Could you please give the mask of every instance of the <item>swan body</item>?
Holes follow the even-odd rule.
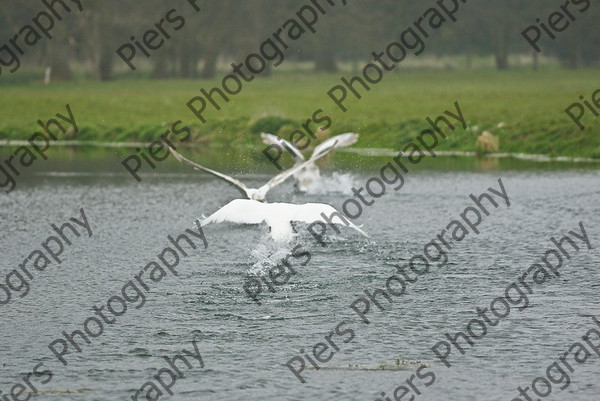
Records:
[[[322,203],[293,204],[289,203],[267,203],[246,199],[234,199],[211,215],[201,221],[201,225],[205,226],[210,224],[228,222],[238,224],[260,224],[264,222],[270,227],[270,234],[274,241],[279,242],[286,242],[291,240],[294,236],[294,231],[291,222],[301,222],[310,223],[323,220],[321,212],[328,216],[337,211],[333,206]],[[366,237],[370,237],[365,232],[348,220],[350,227],[356,230]]]
[[[261,133],[263,143],[271,145],[272,144],[277,145],[281,142],[285,148],[291,153],[295,161],[295,167],[302,165],[303,167],[293,173],[299,191],[306,192],[313,183],[320,181],[321,177],[319,167],[313,162],[317,159],[313,160],[314,156],[320,154],[325,150],[328,152],[336,148],[343,147],[347,147],[353,145],[358,139],[359,134],[353,133],[345,133],[333,137],[316,146],[310,159],[314,161],[307,163],[305,158],[296,147],[287,141],[274,135],[266,133]]]

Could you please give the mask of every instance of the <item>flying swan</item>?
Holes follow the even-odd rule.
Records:
[[[321,148],[315,150],[309,160],[295,165],[295,166],[278,174],[258,189],[253,188],[249,188],[242,182],[232,177],[200,165],[187,159],[174,150],[171,146],[167,146],[169,150],[177,160],[198,170],[206,172],[215,176],[223,180],[237,188],[245,198],[255,201],[264,202],[266,198],[266,194],[274,187],[282,183],[288,178],[320,158],[324,156],[336,146],[337,141],[328,142],[326,147],[324,142]]]
[[[305,166],[293,174],[299,191],[306,192],[311,184],[320,180],[320,171],[314,162],[303,165]],[[335,148],[351,146],[358,140],[358,134],[354,133],[345,133],[333,137],[323,142],[314,149],[311,159],[325,149],[333,150]],[[302,153],[293,145],[287,141],[274,135],[266,133],[261,133],[263,143],[270,145],[272,144],[277,145],[280,141],[286,149],[291,152],[295,161],[295,167],[303,164],[306,160]]]
[[[205,219],[200,222],[202,226],[214,223],[219,223],[228,222],[238,224],[260,224],[264,222],[270,227],[270,236],[277,242],[287,242],[293,239],[295,231],[291,223],[296,222],[312,223],[316,221],[322,221],[321,212],[328,216],[338,211],[330,205],[322,203],[293,204],[289,203],[264,203],[253,200],[243,199],[235,199],[230,202]],[[370,236],[347,219],[349,226],[368,238]]]
[[[200,225],[205,226],[212,223],[259,224],[264,222],[270,227],[270,236],[277,242],[290,241],[294,235],[294,229],[291,222],[300,222],[311,223],[322,220],[321,212],[328,216],[338,211],[330,205],[322,203],[295,204],[287,203],[265,203],[265,196],[268,191],[288,178],[298,171],[326,154],[333,149],[337,141],[332,141],[327,145],[315,151],[309,160],[279,174],[258,189],[249,188],[240,181],[226,175],[202,166],[185,158],[170,147],[168,148],[176,159],[198,170],[207,172],[218,177],[235,186],[248,199],[237,199],[233,200],[202,221]],[[368,238],[370,236],[347,219],[349,226]]]

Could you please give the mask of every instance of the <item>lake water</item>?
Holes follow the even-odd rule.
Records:
[[[152,286],[141,309],[131,307],[90,344],[80,341],[82,352],[66,354],[67,366],[63,366],[47,347],[65,331],[81,330],[85,319],[94,315],[93,307],[105,303],[168,245],[167,235],[175,236],[194,227],[194,219],[209,214],[237,196],[237,191],[207,175],[197,174],[169,161],[138,183],[126,175],[112,150],[102,157],[74,155],[59,162],[48,161],[19,178],[17,190],[0,198],[1,285],[9,273],[54,232],[50,224],[60,225],[84,210],[93,234],[74,239],[61,256],[62,262],[34,272],[28,295],[1,305],[0,388],[5,394],[39,363],[54,373],[50,383],[40,384],[44,377],[31,379],[44,400],[127,400],[161,368],[167,366],[163,356],[172,357],[197,345],[205,367],[192,360],[192,370],[180,363],[184,375],[172,388],[175,400],[362,400],[393,399],[393,391],[412,377],[421,363],[436,379],[427,387],[428,379],[413,378],[414,389],[402,399],[431,400],[511,400],[518,396],[517,386],[531,386],[535,377],[546,376],[546,369],[595,325],[591,316],[600,317],[600,171],[596,166],[450,158],[428,160],[407,175],[403,189],[383,195],[355,221],[372,236],[369,241],[349,229],[328,237],[323,248],[300,226],[298,237],[290,244],[277,246],[268,239],[266,227],[209,226],[204,229],[209,248],[192,251],[177,265],[178,277],[170,273]],[[453,348],[448,369],[430,349],[446,334],[465,330],[466,324],[478,315],[474,308],[485,307],[553,246],[549,239],[577,231],[582,220],[593,249],[583,246],[560,268],[560,276],[532,288],[527,309],[512,311],[461,355]],[[499,204],[478,226],[481,233],[452,244],[446,267],[434,265],[390,304],[383,300],[384,312],[371,305],[370,324],[364,324],[349,306],[366,289],[385,288],[385,280],[414,255],[472,203],[468,196],[497,187],[501,177],[512,205]],[[353,185],[362,186],[389,159],[377,157],[360,169],[352,166],[355,156],[338,156],[325,172],[326,182],[308,194],[293,193],[291,181],[274,191],[271,201],[326,202],[339,208]],[[298,244],[312,256],[287,283],[261,295],[262,306],[255,303],[241,289],[245,281],[264,272]],[[600,355],[594,353],[583,363],[573,363],[569,385],[552,383],[551,399],[598,400]],[[355,335],[337,337],[338,350],[319,370],[306,368],[303,385],[284,364],[303,349],[308,352],[342,321]],[[268,165],[239,177],[256,186],[271,177]],[[343,168],[343,174],[331,177],[334,167]],[[231,167],[232,173],[247,168]]]

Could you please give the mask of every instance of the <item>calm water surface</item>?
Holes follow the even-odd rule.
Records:
[[[210,246],[194,251],[178,265],[179,276],[169,275],[153,286],[142,309],[131,308],[80,353],[67,354],[68,366],[61,366],[47,346],[63,332],[80,329],[95,305],[102,305],[168,244],[167,235],[179,235],[204,213],[208,215],[238,195],[224,183],[171,164],[135,184],[111,158],[87,164],[77,160],[47,165],[24,176],[13,193],[0,197],[1,280],[52,233],[51,224],[62,224],[84,207],[94,235],[74,239],[62,255],[63,263],[34,274],[29,294],[1,307],[0,388],[5,393],[40,361],[55,374],[50,383],[38,386],[43,400],[126,400],[167,363],[161,357],[179,354],[195,340],[203,357],[204,369],[194,363],[173,386],[175,400],[376,400],[383,391],[392,399],[393,390],[411,377],[418,365],[408,364],[405,370],[377,370],[377,366],[403,361],[422,361],[437,378],[428,388],[418,378],[414,382],[421,393],[415,400],[511,400],[518,395],[516,387],[530,384],[593,325],[592,316],[600,316],[600,170],[573,166],[481,164],[470,159],[454,169],[445,168],[448,162],[409,172],[403,190],[386,193],[356,221],[373,237],[369,241],[348,230],[328,238],[324,248],[302,229],[294,242],[277,248],[267,237],[266,227],[211,226],[204,229]],[[561,277],[534,288],[528,309],[514,310],[463,355],[453,352],[451,368],[446,368],[430,350],[446,334],[464,330],[466,323],[476,316],[475,307],[485,307],[551,246],[550,238],[577,229],[582,220],[594,249],[581,248],[561,269]],[[348,306],[366,289],[382,288],[398,263],[406,262],[472,203],[467,196],[498,187],[497,178],[502,178],[512,205],[494,208],[479,226],[481,235],[469,235],[448,252],[449,264],[441,269],[435,266],[380,312],[372,305],[371,324],[364,324]],[[353,185],[362,185],[388,160],[381,158],[362,170],[345,163],[343,175],[330,178],[309,194],[294,194],[291,182],[274,192],[271,200],[327,202],[339,208]],[[241,289],[245,280],[264,270],[299,243],[313,257],[287,284],[264,296],[261,307],[250,300]],[[305,370],[306,384],[301,384],[284,364],[302,349],[309,350],[342,321],[355,332],[354,340],[344,343],[322,370]],[[550,400],[598,400],[600,356],[595,354],[569,372],[571,383],[564,391],[554,384]],[[270,177],[268,168],[259,173],[241,175],[250,184],[258,185]]]

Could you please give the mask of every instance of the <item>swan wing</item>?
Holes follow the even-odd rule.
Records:
[[[345,133],[343,134],[337,135],[325,141],[319,145],[315,147],[313,154],[316,154],[327,148],[335,142],[334,148],[347,147],[352,145],[358,141],[359,134],[355,133]]]
[[[296,165],[293,167],[280,173],[267,182],[267,183],[258,189],[258,191],[266,195],[267,192],[276,186],[284,182],[288,178],[301,170],[306,166],[313,163],[320,158],[324,156],[328,153],[335,148],[337,142],[335,141],[329,143],[329,147],[323,147],[319,152],[315,151],[309,160],[308,160]]]
[[[337,211],[333,206],[321,203],[296,204],[286,203],[263,203],[258,201],[246,199],[237,199],[230,202],[205,219],[201,223],[202,226],[226,222],[238,224],[259,224],[266,222],[271,228],[271,235],[275,241],[285,241],[291,239],[293,235],[292,227],[290,223],[293,221],[311,223],[324,220],[321,215],[323,213],[328,216]],[[350,227],[356,230],[367,238],[370,236],[347,219]],[[340,219],[339,225],[346,225]]]
[[[279,142],[283,144],[285,148],[291,152],[294,159],[296,163],[302,163],[305,159],[305,158],[296,147],[287,141],[274,135],[266,133],[262,133],[261,136],[264,144],[271,145],[279,145]]]
[[[269,205],[254,200],[244,199],[235,199],[224,206],[206,218],[202,220],[201,225],[204,226],[214,223],[220,223],[227,222],[239,224],[259,224],[266,220],[268,216],[268,207],[264,206]]]
[[[248,198],[250,197],[248,189],[246,185],[240,181],[234,178],[227,175],[205,167],[198,164],[189,160],[181,155],[177,152],[171,147],[167,146],[169,150],[177,160],[183,163],[192,167],[197,170],[203,171],[213,175],[225,181],[231,185],[235,187],[241,192],[243,196]]]
[[[312,223],[316,221],[323,221],[322,213],[329,217],[335,212],[339,212],[334,207],[328,204],[320,203],[306,203],[308,204],[296,205],[292,205],[295,207],[291,211],[288,217],[289,217],[290,221],[298,221],[308,223]],[[369,239],[369,235],[357,226],[352,223],[347,217],[346,220],[349,224],[348,226],[354,229]],[[341,225],[347,225],[339,218],[336,222]]]

